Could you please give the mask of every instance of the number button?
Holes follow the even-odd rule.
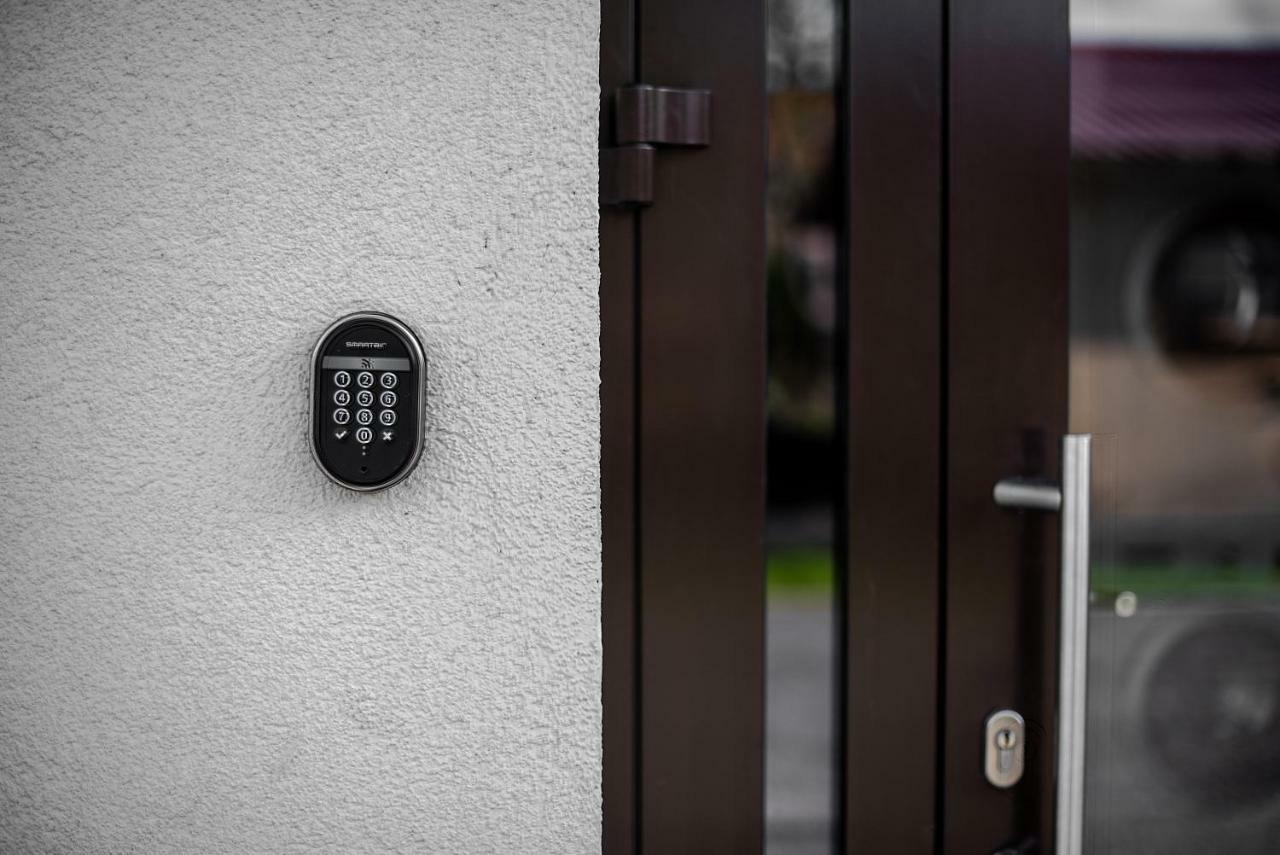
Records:
[[[334,374],[333,379],[336,386],[340,388],[348,386],[351,380],[350,374],[346,371],[339,371]]]
[[[393,389],[397,385],[398,379],[394,373],[390,372],[383,372],[380,377],[380,383],[384,389]]]
[[[397,401],[397,394],[391,391],[383,391],[380,396],[380,403],[385,408],[389,408],[394,407]]]
[[[343,425],[348,423],[350,419],[350,411],[340,408],[334,411],[333,416],[334,422],[340,425]]]
[[[395,424],[396,420],[396,413],[391,410],[382,410],[379,417],[381,424],[388,427]]]
[[[362,389],[357,394],[356,399],[360,407],[370,407],[373,401],[373,393],[366,389]]]
[[[333,398],[335,404],[340,407],[344,407],[349,404],[351,396],[348,390],[341,388],[335,391]]]
[[[357,422],[362,425],[367,425],[371,423],[373,419],[372,411],[368,409],[360,409],[357,413]]]
[[[367,427],[362,427],[356,430],[356,439],[361,444],[367,444],[371,442],[373,438],[373,433],[371,429]]]
[[[357,382],[360,387],[367,388],[373,385],[374,381],[374,377],[372,373],[364,370],[357,375]]]

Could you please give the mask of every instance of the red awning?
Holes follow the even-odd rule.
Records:
[[[1086,46],[1072,49],[1072,143],[1074,156],[1088,158],[1169,157],[1195,159],[1225,156],[1268,157],[1280,154],[1280,49],[1244,50]]]

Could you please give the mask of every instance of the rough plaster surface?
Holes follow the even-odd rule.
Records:
[[[598,852],[600,846],[600,698],[596,166],[598,12],[594,0],[213,3],[208,0],[0,3],[0,479],[0,853]],[[392,312],[418,328],[430,359],[428,438],[422,464],[409,481],[384,494],[360,497],[329,484],[308,457],[305,362],[316,337],[335,316],[366,307]]]

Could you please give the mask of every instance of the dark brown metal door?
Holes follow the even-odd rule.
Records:
[[[1066,422],[1066,16],[1063,2],[849,0],[843,7],[841,264],[842,492],[836,539],[841,609],[840,819],[831,850],[853,853],[977,853],[1051,850],[1058,548],[1055,519],[997,508],[991,490],[1002,477],[1053,475]],[[653,160],[652,206],[602,209],[602,361],[604,528],[604,837],[606,853],[752,853],[763,848],[764,666],[765,166],[764,5],[713,0],[604,0],[602,37],[602,148],[614,147],[614,91],[636,83],[712,90],[711,143],[706,149],[660,149]],[[1011,790],[994,789],[983,777],[983,722],[1000,708],[1018,709],[1028,721],[1027,772]]]

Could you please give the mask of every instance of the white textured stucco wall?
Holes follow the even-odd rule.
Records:
[[[0,852],[394,852],[576,853],[599,850],[600,699],[596,165],[598,12],[594,0],[151,2],[0,3],[0,478]],[[308,456],[305,387],[308,351],[328,321],[362,307],[388,311],[417,327],[430,358],[428,433],[423,462],[408,482],[377,496],[352,495],[327,482]]]

